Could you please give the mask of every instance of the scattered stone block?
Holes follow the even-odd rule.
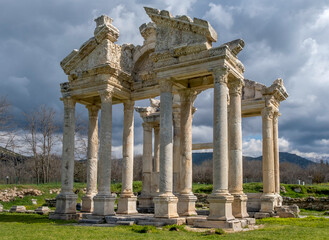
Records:
[[[296,205],[286,206],[288,205],[282,205],[284,206],[276,207],[275,206],[276,215],[280,217],[281,218],[297,218],[299,217],[299,213],[300,211],[298,206]]]
[[[24,206],[12,206],[10,210],[9,211],[9,212],[24,213],[26,212],[26,207]]]
[[[38,207],[35,211],[37,214],[44,215],[49,214],[51,210],[50,211],[49,207],[45,206],[40,206],[42,207]]]
[[[0,212],[4,211],[3,210],[3,206],[4,205],[0,204]]]
[[[37,199],[31,199],[33,205],[37,205]]]

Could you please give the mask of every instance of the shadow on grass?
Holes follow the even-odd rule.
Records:
[[[0,213],[0,223],[3,222],[14,222],[27,224],[44,223],[67,224],[70,223],[75,223],[76,221],[53,220],[50,220],[48,215],[29,214],[21,213]]]

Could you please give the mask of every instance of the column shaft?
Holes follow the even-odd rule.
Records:
[[[87,159],[87,188],[86,195],[82,197],[82,210],[80,211],[87,212],[93,212],[93,198],[97,192],[97,181],[98,149],[98,113],[99,109],[96,105],[91,105],[87,107],[89,115],[88,136]]]
[[[62,161],[62,166],[61,171],[62,169],[61,180],[61,193],[73,193],[73,185],[74,163],[74,157],[75,139],[74,141],[75,135],[75,101],[70,98],[63,98],[64,106],[64,117],[63,138]]]
[[[134,144],[134,119],[133,115],[134,107],[134,101],[124,101],[124,116],[123,139],[123,157],[122,180],[122,188],[119,201],[118,199],[118,208],[117,213],[126,214],[133,214],[137,213],[136,206],[137,197],[133,193],[133,162],[134,158],[133,154]]]
[[[181,162],[180,171],[180,190],[178,206],[178,211],[179,215],[189,216],[190,215],[196,215],[195,207],[195,203],[197,199],[193,194],[192,189],[192,124],[193,112],[192,114],[193,103],[197,95],[196,92],[189,89],[180,91],[180,100],[181,104],[180,113],[181,117],[180,126],[181,131],[180,144],[180,164]]]
[[[134,151],[134,120],[133,116],[134,106],[134,102],[132,101],[126,101],[128,102],[124,102],[124,116],[123,139],[123,158],[122,181],[122,190],[121,195],[130,196],[134,195],[133,194],[133,165],[134,155],[133,157]]]
[[[243,169],[242,146],[242,131],[241,108],[241,98],[242,88],[244,84],[243,79],[234,79],[229,82],[230,103],[229,120],[228,127],[229,125],[229,187],[229,191],[234,197],[234,199],[232,207],[233,211],[233,216],[241,218],[248,217],[246,205],[247,201],[247,196],[243,192]]]
[[[278,135],[278,121],[279,113],[277,112],[275,112],[273,118],[273,139],[274,157],[274,162],[275,180],[275,193],[276,193],[280,195],[280,177],[279,158],[279,154]]]
[[[139,197],[139,207],[142,208],[148,208],[153,207],[152,194],[151,196],[152,176],[152,126],[148,123],[144,122],[143,125],[143,157],[142,178],[142,192],[140,196]]]
[[[159,126],[155,126],[157,127],[154,127],[154,166],[153,164],[154,168],[154,172],[159,172],[160,167],[159,164],[160,151],[159,144]]]
[[[228,117],[227,113],[228,95],[228,90],[227,86],[228,76],[228,69],[224,68],[220,68],[213,71],[214,79],[214,109],[213,132],[213,192],[208,198],[210,205],[209,207],[210,213],[208,217],[209,220],[225,220],[225,221],[234,219],[232,212],[232,203],[234,199],[232,195],[229,194],[228,189]]]
[[[71,98],[63,98],[64,108],[64,115],[63,138],[62,160],[61,167],[61,190],[60,194],[56,198],[56,208],[55,213],[50,216],[51,219],[70,219],[75,217],[72,214],[76,213],[76,204],[77,196],[73,193],[74,169],[74,155],[75,121],[75,101]]]
[[[172,195],[173,189],[173,131],[172,126],[173,128],[172,105],[172,94],[171,90],[172,88],[172,84],[168,82],[164,82],[165,87],[161,89],[160,99],[161,103],[160,120],[160,184],[159,188],[161,194],[166,194]]]
[[[181,128],[180,123],[180,111],[179,107],[175,107],[173,111],[173,191],[175,195],[179,193],[180,191],[181,186],[180,177],[181,168],[180,149]]]
[[[269,107],[265,107],[262,112],[263,124],[263,193],[267,194],[271,194],[275,193],[275,189],[274,166],[274,162],[273,139],[273,108]]]
[[[114,209],[114,205],[115,197],[112,196],[111,191],[111,158],[112,136],[112,105],[113,87],[109,86],[106,90],[100,92],[101,102],[101,121],[100,138],[99,161],[99,182],[98,186],[99,190],[97,195],[94,198],[94,209],[93,214],[102,216],[115,214]]]
[[[160,192],[159,196],[155,197],[153,201],[154,201],[155,212],[154,216],[162,218],[169,218],[178,217],[177,210],[177,197],[174,196],[172,192],[173,190],[173,144],[172,133],[173,129],[172,102],[172,83],[168,80],[161,80],[160,83],[161,92],[160,95],[161,106],[160,117],[160,177],[159,188]]]
[[[213,138],[213,193],[228,193],[228,144],[227,142],[228,138],[227,107],[228,93],[227,86],[227,77],[222,73],[216,72],[214,83],[214,105]]]

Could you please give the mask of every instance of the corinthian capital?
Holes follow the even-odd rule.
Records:
[[[262,113],[261,111],[263,119],[265,119],[269,120],[273,119],[274,115],[274,107],[271,106],[263,108]]]
[[[228,78],[229,68],[225,66],[221,66],[223,67],[220,67],[210,70],[213,74],[214,79],[214,83],[220,83],[227,84],[228,80]]]
[[[192,102],[192,103],[194,102],[196,98],[199,93],[198,91],[190,89],[181,89],[183,90],[179,90],[180,102]]]
[[[236,78],[236,79],[231,80],[228,82],[229,94],[232,95],[240,95],[240,97],[242,93],[242,89],[244,86],[244,81],[241,79]]]
[[[108,86],[106,89],[99,91],[99,94],[101,98],[101,102],[103,103],[104,102],[108,102],[112,101],[113,94],[114,90],[114,87],[112,86]]]

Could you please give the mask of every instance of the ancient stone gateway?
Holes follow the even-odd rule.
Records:
[[[140,46],[115,44],[119,36],[119,30],[112,25],[112,19],[104,15],[97,18],[94,36],[84,43],[79,50],[74,50],[60,63],[69,80],[61,84],[62,100],[64,104],[64,118],[61,193],[57,196],[56,211],[51,217],[64,219],[77,218],[75,207],[77,197],[73,192],[75,103],[85,104],[89,112],[87,188],[87,192],[82,201],[82,211],[91,213],[94,218],[119,214],[136,215],[137,211],[136,202],[137,198],[133,193],[133,168],[134,124],[133,113],[135,100],[154,98],[160,95],[160,103],[154,100],[150,108],[136,108],[144,119],[143,162],[143,190],[139,200],[141,209],[154,207],[154,221],[161,219],[173,220],[169,223],[183,223],[191,216],[196,215],[195,203],[196,199],[192,191],[192,127],[193,103],[199,93],[210,88],[214,89],[214,100],[213,143],[210,144],[213,149],[213,192],[209,195],[210,213],[206,218],[194,218],[197,226],[223,226],[223,223],[240,223],[235,219],[244,219],[248,217],[246,206],[248,200],[242,189],[242,141],[241,118],[261,115],[263,119],[263,160],[264,192],[261,199],[261,214],[270,214],[281,202],[279,187],[278,128],[279,104],[288,96],[281,79],[277,79],[270,88],[243,78],[244,67],[237,57],[245,45],[242,39],[235,40],[214,48],[211,43],[217,41],[217,34],[207,21],[186,16],[172,16],[168,11],[144,8],[153,22],[141,25],[140,30],[145,42]],[[118,200],[118,211],[114,211],[115,198],[111,192],[112,104],[124,104],[123,153],[122,191]],[[152,158],[152,127],[155,135],[154,162]],[[100,130],[98,131],[98,114],[101,110]],[[100,133],[98,152],[98,132]],[[200,148],[205,146],[193,145]]]

